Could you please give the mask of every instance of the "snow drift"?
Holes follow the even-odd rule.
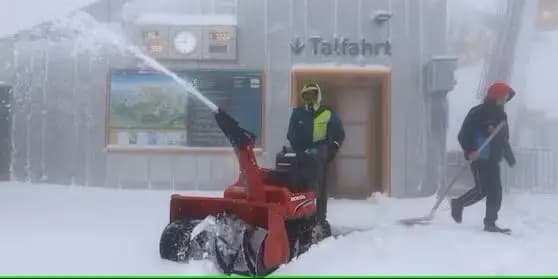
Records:
[[[426,214],[434,202],[431,198],[400,200],[388,198],[380,195],[364,201],[332,200],[329,207],[329,214],[332,225],[367,227],[373,225],[375,229],[365,232],[356,232],[337,239],[328,239],[313,247],[305,254],[276,271],[276,275],[295,274],[514,274],[520,273],[537,274],[558,274],[558,267],[555,263],[558,247],[555,237],[558,232],[558,215],[549,213],[558,212],[558,196],[514,194],[505,196],[501,216],[501,224],[515,229],[513,236],[499,235],[482,232],[482,219],[485,206],[482,202],[465,211],[463,225],[452,223],[446,202],[441,206],[436,219],[431,226],[406,227],[395,223],[400,218],[420,216]],[[188,274],[192,275],[217,274],[216,267],[205,261],[182,264],[161,260],[158,253],[158,243],[161,231],[168,221],[168,206],[170,191],[123,190],[45,185],[30,185],[18,183],[2,183],[0,189],[0,274]],[[208,192],[189,192],[197,195],[212,196],[221,194]]]

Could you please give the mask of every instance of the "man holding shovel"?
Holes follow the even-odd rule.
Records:
[[[451,214],[456,223],[461,223],[464,207],[472,205],[486,197],[486,214],[484,220],[484,231],[491,232],[510,233],[511,229],[501,228],[496,225],[502,199],[502,189],[499,164],[503,158],[512,168],[516,162],[509,141],[509,130],[507,124],[507,117],[503,106],[516,95],[514,91],[508,84],[501,82],[495,82],[489,87],[486,98],[483,103],[472,108],[467,115],[458,134],[458,140],[465,154],[466,159],[472,161],[471,168],[475,183],[473,188],[458,198],[451,200]],[[482,150],[477,150],[501,121],[506,124],[494,137],[490,143]]]

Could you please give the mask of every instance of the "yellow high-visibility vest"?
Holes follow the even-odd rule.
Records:
[[[327,126],[331,118],[331,111],[327,108],[314,118],[313,125],[313,142],[317,142],[323,140],[325,140],[327,135]]]

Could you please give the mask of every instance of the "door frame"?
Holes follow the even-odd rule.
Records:
[[[381,100],[382,120],[381,124],[382,138],[382,153],[381,157],[382,173],[380,178],[382,190],[382,193],[390,193],[391,186],[390,182],[391,174],[391,120],[390,116],[391,112],[391,101],[390,97],[391,87],[391,68],[384,68],[344,67],[309,67],[307,68],[296,68],[292,70],[291,75],[290,102],[292,106],[298,106],[303,102],[298,93],[302,85],[302,81],[309,79],[327,79],[370,78],[379,80],[381,84]]]

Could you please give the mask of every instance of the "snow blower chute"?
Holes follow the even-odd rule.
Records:
[[[253,150],[256,136],[239,126],[233,118],[219,108],[215,113],[216,122],[232,145],[239,161],[240,173],[236,182],[226,188],[222,197],[198,197],[172,194],[170,204],[170,222],[163,230],[160,241],[160,254],[162,258],[179,262],[185,262],[191,259],[209,259],[216,263],[224,274],[257,275],[268,275],[280,265],[288,262],[294,257],[306,251],[313,244],[332,234],[328,222],[318,222],[315,217],[316,211],[315,195],[310,186],[292,182],[300,180],[292,179],[293,172],[283,166],[294,159],[295,155],[285,148],[277,154],[278,163],[275,169],[259,168]]]

